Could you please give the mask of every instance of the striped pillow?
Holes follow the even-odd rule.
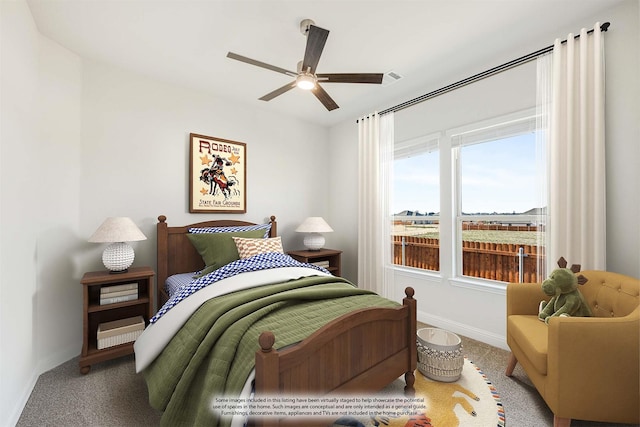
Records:
[[[273,238],[261,239],[251,238],[233,237],[240,259],[244,259],[259,254],[273,252],[284,253],[280,236]]]

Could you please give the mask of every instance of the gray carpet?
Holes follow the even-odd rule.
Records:
[[[133,355],[93,365],[88,375],[80,375],[78,367],[78,359],[73,359],[40,376],[17,424],[18,427],[35,426],[101,426],[110,427],[159,426],[160,413],[149,406],[146,385],[140,374],[136,376]],[[465,356],[484,372],[496,387],[505,409],[507,427],[536,427],[553,425],[553,416],[520,367],[516,367],[513,378],[505,377],[504,372],[507,362],[508,352],[477,341],[462,337]],[[611,427],[611,424],[574,420],[571,427]],[[629,426],[620,424],[615,427]]]

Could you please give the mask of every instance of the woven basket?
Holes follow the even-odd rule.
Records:
[[[452,382],[456,381],[460,378],[464,364],[464,359],[461,340],[456,334],[448,331],[436,328],[422,328],[417,331],[418,370],[427,377],[437,381],[446,382]]]

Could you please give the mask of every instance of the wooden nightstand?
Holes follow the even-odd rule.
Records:
[[[126,355],[133,353],[133,342],[98,349],[98,324],[139,316],[143,317],[146,326],[154,313],[154,271],[149,267],[134,267],[123,273],[112,273],[106,271],[86,272],[81,281],[83,288],[83,345],[79,363],[81,374],[87,374],[92,364]],[[120,302],[101,303],[101,288],[132,284],[137,284],[137,298]],[[125,292],[121,291],[120,296],[112,297],[111,301],[130,298],[130,296],[121,297]]]
[[[330,249],[321,249],[319,250],[306,250],[290,251],[286,253],[300,262],[302,262],[321,265],[331,272],[335,276],[341,276],[341,255],[342,251]],[[323,264],[328,262],[328,267]]]

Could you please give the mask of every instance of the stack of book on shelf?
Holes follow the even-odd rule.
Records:
[[[329,260],[320,260],[322,261],[312,262],[313,266],[314,265],[328,269],[329,267]]]
[[[145,323],[142,315],[108,322],[100,323],[97,329],[97,347],[99,350],[110,347],[135,341],[141,334],[145,327]]]
[[[101,287],[100,291],[100,305],[104,305],[134,300],[138,299],[138,283],[129,283],[125,284]]]

